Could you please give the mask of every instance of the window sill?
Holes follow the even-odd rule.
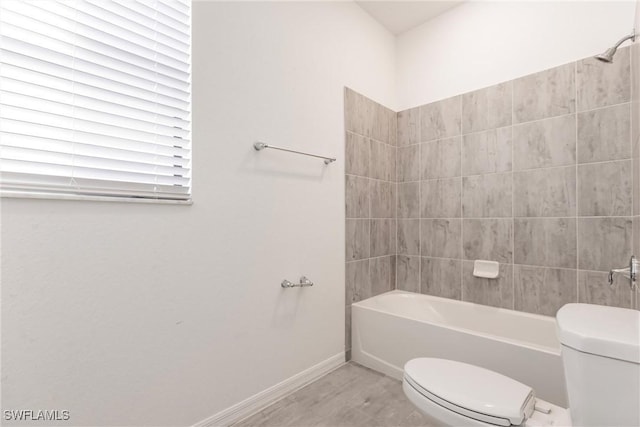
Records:
[[[64,194],[35,193],[31,192],[20,192],[2,191],[0,194],[0,198],[40,199],[57,200],[86,201],[108,202],[115,203],[131,203],[154,204],[187,205],[192,205],[193,203],[192,199],[186,200],[150,199],[148,198],[121,197],[100,196],[88,195]]]

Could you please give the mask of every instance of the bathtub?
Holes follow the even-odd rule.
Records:
[[[403,366],[408,360],[418,357],[433,357],[450,359],[477,365],[503,374],[531,386],[538,397],[560,406],[567,407],[566,389],[559,342],[556,335],[556,323],[553,317],[532,314],[402,291],[392,291],[352,304],[352,359],[358,363],[398,379],[402,379]]]

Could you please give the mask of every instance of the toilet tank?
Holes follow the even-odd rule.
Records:
[[[640,312],[635,310],[586,304],[567,304],[557,312],[557,325],[567,386],[570,414],[574,426],[640,426]]]

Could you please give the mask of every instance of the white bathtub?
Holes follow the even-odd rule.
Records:
[[[393,291],[352,304],[352,359],[358,363],[401,380],[403,366],[408,360],[418,357],[435,357],[456,360],[480,366],[506,375],[532,387],[538,397],[563,407],[567,406],[566,390],[559,342],[556,336],[556,325],[554,317],[549,317],[402,291]]]

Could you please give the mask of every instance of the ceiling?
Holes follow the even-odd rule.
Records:
[[[382,1],[378,0],[368,1],[356,0],[357,4],[381,24],[395,35],[402,33],[415,27],[429,20],[464,2],[462,1],[450,1],[432,0],[412,1],[394,0]]]

